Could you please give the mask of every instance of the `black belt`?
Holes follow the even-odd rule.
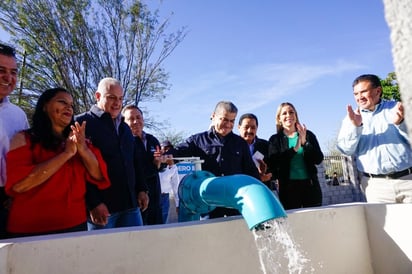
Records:
[[[372,174],[363,172],[363,175],[367,177],[374,178],[380,178],[393,179],[397,179],[404,176],[408,175],[412,173],[412,167],[401,171],[400,171],[388,174]]]

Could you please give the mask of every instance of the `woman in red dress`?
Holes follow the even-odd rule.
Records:
[[[48,89],[40,96],[33,117],[33,126],[29,129],[16,134],[11,140],[10,149],[6,159],[7,163],[7,173],[6,192],[12,199],[8,217],[7,230],[11,237],[27,236],[78,231],[87,231],[86,221],[87,213],[85,201],[86,183],[96,184],[99,188],[103,189],[110,186],[105,163],[98,149],[92,146],[85,138],[85,131],[86,123],[73,123],[73,99],[69,92],[62,88]]]

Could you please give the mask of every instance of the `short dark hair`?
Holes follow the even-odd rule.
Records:
[[[231,113],[236,113],[237,115],[238,110],[237,108],[232,102],[228,101],[219,101],[216,106],[214,112],[217,113],[223,111],[225,111]]]
[[[248,118],[249,119],[254,119],[256,122],[256,126],[258,126],[258,120],[257,116],[251,113],[246,113],[242,115],[241,115],[239,119],[238,125],[240,126],[241,125],[243,120]]]
[[[128,104],[130,105],[126,105],[125,108],[124,106],[121,112],[122,116],[124,116],[124,114],[126,111],[127,110],[135,109],[139,111],[142,116],[143,116],[143,112],[142,111],[139,107],[134,104]]]
[[[16,50],[12,47],[5,44],[0,43],[0,54],[3,55],[16,58]]]
[[[382,87],[380,78],[377,76],[373,74],[364,74],[359,76],[353,81],[352,86],[353,87],[354,87],[360,82],[366,81],[370,82],[373,88]]]

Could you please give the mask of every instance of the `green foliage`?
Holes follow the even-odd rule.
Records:
[[[381,80],[382,90],[382,98],[386,99],[391,100],[401,101],[401,99],[397,78],[395,72],[390,72],[392,73],[388,73],[387,77],[385,79]]]
[[[19,57],[22,61],[20,84],[17,101],[22,100],[32,106],[41,92],[50,87],[62,86],[69,90],[74,97],[77,113],[87,110],[94,102],[94,93],[100,80],[105,77],[113,77],[121,80],[125,93],[125,104],[132,103],[138,105],[141,101],[162,100],[170,86],[168,82],[168,74],[162,67],[163,62],[184,38],[186,34],[185,27],[171,34],[166,34],[170,18],[160,22],[157,11],[153,13],[140,1],[108,0],[1,0],[0,5],[0,25],[9,33],[20,52]]]

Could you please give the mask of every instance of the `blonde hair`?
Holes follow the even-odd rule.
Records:
[[[276,118],[275,116],[276,122],[276,126],[277,132],[279,132],[283,131],[283,126],[280,120],[280,116],[281,114],[282,108],[286,106],[290,106],[294,111],[296,116],[296,122],[299,123],[299,120],[298,115],[296,109],[292,103],[286,102],[282,102],[278,107],[276,113]]]

